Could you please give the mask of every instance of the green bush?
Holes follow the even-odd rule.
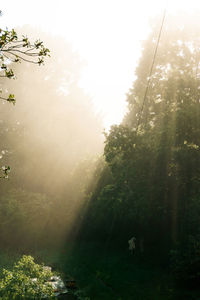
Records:
[[[50,299],[55,299],[52,286],[50,286],[47,282],[53,274],[52,272],[43,266],[35,263],[33,257],[24,255],[20,260],[16,263],[11,271],[4,269],[3,270],[0,281],[0,299],[8,300],[9,299],[41,299],[45,298]]]

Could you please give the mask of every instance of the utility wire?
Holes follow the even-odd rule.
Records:
[[[153,72],[153,68],[154,66],[157,53],[160,40],[162,31],[163,29],[163,27],[166,15],[166,8],[165,8],[162,19],[161,26],[160,28],[158,37],[156,47],[155,49],[152,63],[148,78],[147,86],[146,87],[143,101],[139,117],[136,129],[136,133],[137,135],[138,128],[141,120],[141,116],[144,108],[144,106],[146,99],[150,84],[151,80],[152,72]]]

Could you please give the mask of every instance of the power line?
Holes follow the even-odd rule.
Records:
[[[156,47],[155,49],[153,58],[151,68],[149,73],[147,85],[146,87],[143,101],[140,113],[137,126],[136,129],[136,133],[137,135],[138,128],[141,120],[141,116],[144,108],[144,106],[146,99],[150,84],[152,74],[155,61],[157,53],[160,40],[162,31],[163,29],[163,27],[166,15],[166,8],[165,8],[162,19],[161,26],[160,28],[158,37]]]

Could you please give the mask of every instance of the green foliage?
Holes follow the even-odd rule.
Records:
[[[0,295],[1,299],[42,299],[44,298],[53,299],[54,297],[52,286],[47,284],[47,282],[53,274],[48,270],[44,268],[44,266],[34,263],[33,257],[24,255],[20,260],[16,263],[11,271],[4,269],[1,276],[0,285]]]
[[[8,98],[7,99],[8,102],[11,103],[15,104],[16,102],[14,94],[10,94]]]
[[[3,166],[0,168],[0,172],[3,174],[0,176],[0,178],[6,178],[7,180],[10,171],[10,167],[8,166]]]
[[[0,28],[0,78],[14,79],[15,75],[13,71],[10,67],[15,63],[19,63],[22,61],[40,65],[44,63],[44,57],[49,56],[49,49],[44,47],[43,42],[38,40],[33,43],[29,41],[28,37],[23,36],[22,38],[19,37],[14,29],[10,30],[4,30]],[[8,98],[0,96],[0,99],[7,101],[15,106],[16,100],[14,94],[9,94]],[[5,176],[0,176],[0,178],[8,178],[8,172],[10,171],[10,167],[3,167],[0,169],[4,168],[3,172]],[[7,94],[7,87],[6,89],[5,89]],[[0,93],[2,93],[2,90],[0,90]]]
[[[145,103],[143,105],[145,89],[149,78],[149,74],[156,45],[160,23],[155,23],[149,36],[143,45],[143,52],[136,71],[136,79],[127,96],[129,110],[122,123],[111,127],[110,134],[106,134],[104,156],[112,174],[112,180],[106,183],[97,194],[92,193],[90,209],[86,217],[90,220],[87,229],[94,237],[98,229],[98,236],[106,239],[117,238],[120,242],[134,235],[139,242],[135,246],[139,248],[140,240],[144,240],[144,249],[148,249],[148,255],[151,254],[167,260],[169,252],[178,243],[180,249],[187,249],[188,253],[184,259],[180,251],[177,252],[177,264],[180,257],[179,271],[196,265],[188,261],[198,261],[198,252],[190,238],[197,239],[199,232],[200,157],[200,100],[200,83],[199,62],[200,58],[199,43],[200,26],[195,23],[198,19],[198,15],[173,17],[168,16],[164,25]],[[89,224],[94,223],[99,225],[89,228]],[[193,276],[197,277],[197,272],[193,269]]]
[[[75,297],[76,295],[77,300],[89,300],[92,298],[85,296],[85,295],[84,291],[80,290],[78,290],[74,292]]]
[[[184,244],[184,248],[183,245],[181,245],[177,246],[177,248],[171,251],[171,267],[173,272],[177,279],[189,284],[193,286],[199,287],[200,281],[200,244],[199,240],[200,236],[196,236],[189,236]]]
[[[44,63],[44,58],[49,55],[49,49],[44,47],[43,42],[38,40],[33,43],[29,41],[28,37],[22,36],[22,38],[19,37],[14,29],[10,30],[4,30],[0,29],[0,77],[5,77],[10,79],[16,77],[13,71],[10,67],[14,63],[19,63],[22,61],[40,65]],[[15,104],[15,98],[13,94],[10,94],[8,98],[0,97],[0,99],[9,101]]]
[[[2,241],[4,241],[4,246],[8,246],[17,247],[20,245],[27,248],[31,245],[37,247],[38,243],[42,243],[44,240],[46,241],[47,232],[51,227],[49,223],[50,219],[50,215],[53,213],[52,200],[45,195],[37,193],[33,193],[18,189],[13,189],[4,194],[0,196],[0,236]]]
[[[181,230],[183,231],[181,236],[182,238],[176,246],[171,252],[171,264],[172,270],[175,275],[177,279],[194,286],[198,287],[200,283],[200,222],[200,206],[199,195],[194,198],[190,199],[189,203],[187,205],[187,210]]]
[[[20,38],[14,29],[10,30],[4,30],[0,29],[0,47],[1,51],[0,55],[0,59],[2,62],[3,68],[1,69],[7,70],[7,66],[4,62],[7,60],[10,60],[10,62],[19,62],[22,60],[28,61],[32,63],[40,64],[43,63],[44,59],[45,56],[49,56],[49,49],[44,47],[43,42],[39,40],[37,40],[33,43],[30,42],[28,37],[27,36],[23,36]]]
[[[138,257],[134,257],[128,253],[128,247],[127,240],[123,248],[119,248],[119,243],[113,244],[113,242],[109,240],[107,244],[103,243],[100,239],[95,243],[90,241],[73,244],[67,244],[65,250],[68,254],[63,257],[64,260],[62,266],[67,272],[70,270],[72,276],[77,280],[80,290],[76,294],[84,299],[84,295],[90,297],[88,298],[98,300],[135,299],[146,299],[150,300],[154,299],[159,300],[173,300],[181,298],[182,293],[177,296],[170,279],[170,278],[165,269],[158,267],[153,261],[152,265],[145,261],[145,263],[139,261]],[[189,295],[187,299],[192,299]]]

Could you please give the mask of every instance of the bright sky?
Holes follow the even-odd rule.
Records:
[[[111,124],[118,123],[122,120],[126,107],[126,94],[131,86],[134,79],[134,70],[137,64],[140,53],[140,42],[148,35],[148,18],[163,12],[167,2],[167,12],[177,9],[193,9],[200,8],[200,0],[136,0],[59,0],[55,1],[47,0],[36,0],[32,1],[24,0],[6,0],[1,2],[0,8],[3,12],[3,17],[0,18],[0,24],[1,28],[10,28],[21,25],[26,24],[36,25],[47,31],[60,34],[68,41],[72,44],[74,50],[78,50],[79,54],[88,63],[83,71],[80,86],[84,88],[92,97],[96,108],[104,117],[104,126],[108,129]]]

